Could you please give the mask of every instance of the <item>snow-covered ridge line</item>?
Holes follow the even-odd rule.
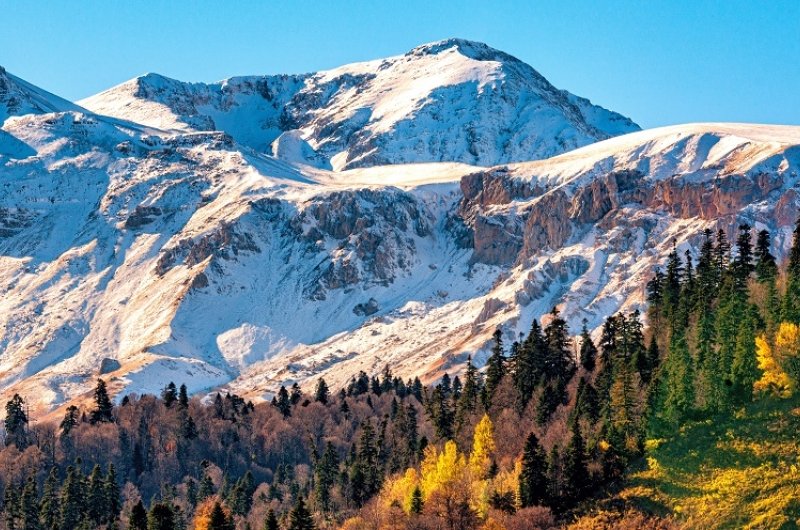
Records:
[[[356,63],[312,74],[237,77],[215,83],[186,83],[149,73],[79,102],[93,111],[168,130],[223,130],[248,147],[295,162],[337,170],[388,164],[449,161],[482,166],[517,161],[546,158],[592,142],[639,129],[631,120],[556,88],[530,66],[509,55],[484,44],[458,39],[450,39],[417,47],[405,54],[378,60]]]

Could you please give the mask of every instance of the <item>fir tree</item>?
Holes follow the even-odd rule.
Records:
[[[339,474],[339,457],[332,443],[328,440],[324,451],[317,463],[315,469],[315,478],[314,489],[316,501],[323,512],[331,510],[331,491]]]
[[[59,525],[62,530],[70,530],[76,528],[80,523],[83,518],[85,493],[83,485],[83,479],[78,471],[74,467],[69,466],[66,471],[66,477],[61,489],[60,500],[60,516]]]
[[[320,378],[317,383],[315,391],[315,401],[323,404],[327,404],[330,398],[330,391],[328,386],[324,379]]]
[[[60,517],[59,489],[58,471],[56,467],[52,467],[44,484],[39,513],[44,530],[55,530],[59,529]]]
[[[99,378],[94,393],[95,409],[92,409],[90,419],[91,423],[113,422],[113,406],[108,393],[105,381]]]
[[[597,355],[598,352],[596,347],[589,334],[587,327],[587,322],[584,318],[581,334],[580,361],[581,366],[588,372],[593,372],[595,368]]]
[[[147,517],[147,530],[177,530],[175,513],[171,505],[163,502],[157,502],[152,505]]]
[[[264,520],[263,530],[279,530],[279,526],[278,519],[274,511],[271,507],[268,511],[265,521]]]
[[[315,530],[315,526],[311,514],[306,506],[304,498],[300,496],[297,501],[289,516],[289,523],[288,530]]]
[[[169,408],[177,401],[178,395],[176,386],[173,382],[169,382],[167,386],[163,389],[161,395],[164,405]]]
[[[19,511],[21,520],[20,530],[42,530],[39,515],[39,502],[36,481],[34,477],[29,477],[24,486],[20,500],[20,507]]]
[[[28,417],[25,408],[24,401],[20,395],[15,393],[12,398],[7,402],[5,407],[6,415],[4,422],[6,434],[6,445],[15,445],[18,449],[22,450],[26,448],[28,443],[27,434]]]
[[[188,393],[187,388],[185,384],[181,384],[180,389],[179,387],[178,401],[180,408],[184,410],[188,409],[189,401]]]
[[[521,471],[519,477],[519,490],[520,504],[522,508],[538,505],[544,505],[547,499],[547,460],[544,451],[541,447],[537,438],[534,433],[530,433],[526,440],[523,452]]]
[[[496,329],[493,336],[494,343],[491,354],[487,360],[486,365],[486,371],[485,384],[487,393],[490,399],[502,380],[506,372],[506,361],[503,350],[502,334],[500,329]]]
[[[129,530],[148,530],[148,515],[142,502],[141,498],[133,507],[130,514],[128,526]]]
[[[291,401],[287,389],[282,385],[279,390],[278,394],[274,398],[273,396],[272,405],[278,409],[285,418],[289,417],[291,414]]]
[[[223,509],[222,505],[217,500],[213,506],[209,518],[208,530],[235,530],[235,526],[232,517],[227,514]]]
[[[775,258],[771,253],[770,233],[766,230],[758,232],[755,250],[756,263],[755,268],[756,275],[759,282],[769,282],[774,281],[777,275],[777,266]]]
[[[577,420],[573,420],[571,427],[571,437],[565,449],[563,457],[563,480],[566,491],[561,494],[573,502],[582,497],[588,489],[588,472],[585,451],[585,446]]]
[[[417,484],[412,491],[410,502],[409,510],[411,514],[416,515],[421,514],[424,506],[422,491]]]
[[[64,418],[62,420],[59,426],[60,430],[60,435],[64,437],[68,436],[71,431],[78,423],[78,409],[75,405],[71,405],[67,407]]]

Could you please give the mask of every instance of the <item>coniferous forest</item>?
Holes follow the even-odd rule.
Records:
[[[756,410],[769,409],[773,419],[790,430],[797,428],[793,398],[800,374],[800,222],[787,263],[778,265],[770,247],[771,234],[741,224],[730,239],[724,231],[707,232],[697,248],[675,249],[646,286],[647,312],[620,313],[608,318],[593,340],[587,329],[571,330],[555,308],[516,342],[507,344],[498,330],[486,365],[480,372],[470,359],[461,376],[444,375],[434,387],[393,376],[390,366],[379,374],[359,373],[346,388],[331,388],[320,378],[313,393],[282,387],[271,403],[254,404],[232,394],[215,394],[203,401],[189,396],[181,382],[167,382],[161,396],[128,396],[113,402],[103,380],[98,380],[91,407],[70,406],[59,423],[38,422],[28,414],[23,395],[6,402],[4,447],[0,452],[3,527],[9,530],[129,529],[134,530],[309,530],[314,528],[373,529],[512,530],[557,528],[678,528],[692,522],[691,514],[644,496],[624,494],[639,474],[654,473],[657,451],[690,440],[692,426],[719,426],[712,435],[736,439],[737,428]],[[788,526],[800,516],[800,506],[788,501],[775,512]],[[778,519],[752,520],[752,527],[769,527]]]

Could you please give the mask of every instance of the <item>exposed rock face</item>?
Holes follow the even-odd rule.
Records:
[[[117,370],[121,368],[121,364],[118,360],[111,358],[103,358],[100,365],[99,372],[102,375],[110,373]]]

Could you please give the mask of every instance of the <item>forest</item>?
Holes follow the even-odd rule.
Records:
[[[91,406],[70,406],[60,423],[35,422],[28,414],[24,396],[15,395],[5,406],[4,444],[0,454],[0,486],[3,490],[1,527],[10,530],[128,529],[133,530],[294,530],[331,529],[508,530],[616,528],[672,529],[688,524],[681,514],[655,509],[642,500],[618,495],[633,472],[654,465],[649,451],[677,437],[686,426],[741,420],[753,404],[790,402],[800,377],[800,221],[786,263],[779,266],[771,250],[771,235],[742,224],[730,242],[725,231],[706,231],[697,248],[674,249],[647,284],[647,314],[636,311],[610,316],[594,341],[586,327],[571,331],[557,309],[531,323],[528,332],[509,345],[497,329],[490,356],[480,371],[469,358],[460,376],[443,375],[435,386],[396,377],[388,366],[379,374],[360,373],[344,388],[331,388],[320,378],[311,393],[283,386],[271,402],[255,404],[230,393],[190,398],[181,382],[166,382],[162,395],[129,395],[113,401],[103,379],[98,379]]]

